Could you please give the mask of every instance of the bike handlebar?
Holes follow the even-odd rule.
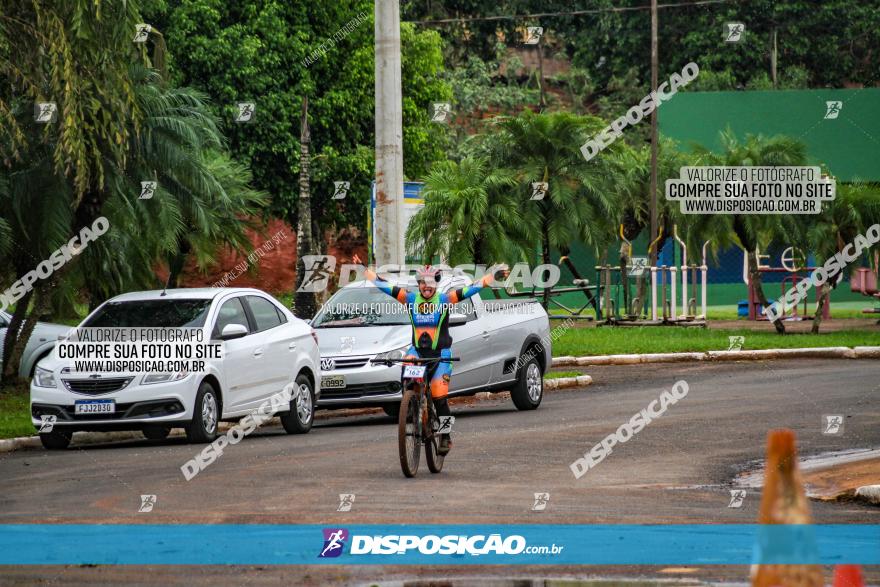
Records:
[[[441,357],[433,358],[429,357],[427,358],[412,358],[390,359],[371,359],[369,362],[390,365],[396,363],[406,363],[419,364],[445,362],[447,363],[460,361],[460,358],[456,357],[445,358]]]

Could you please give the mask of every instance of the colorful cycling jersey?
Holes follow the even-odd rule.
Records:
[[[430,299],[426,299],[418,292],[412,292],[379,279],[373,270],[367,270],[364,276],[380,290],[406,305],[413,329],[413,345],[422,357],[439,356],[441,350],[450,348],[452,343],[448,330],[448,311],[452,305],[472,296],[492,281],[493,276],[488,274],[474,284],[444,293],[436,292]]]

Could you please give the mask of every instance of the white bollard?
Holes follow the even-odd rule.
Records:
[[[676,293],[677,285],[677,268],[673,266],[669,268],[670,273],[671,295],[671,306],[670,319],[674,321],[677,319]]]
[[[705,264],[701,266],[701,284],[702,288],[701,295],[702,317],[703,319],[707,319],[707,274],[708,268]]]
[[[652,308],[652,320],[657,322],[657,286],[656,277],[657,267],[653,266],[650,268],[651,274],[651,286]]]

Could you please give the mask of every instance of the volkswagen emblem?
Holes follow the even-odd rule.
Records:
[[[330,358],[322,358],[320,363],[320,367],[322,371],[329,371],[334,369],[335,363],[334,359]]]

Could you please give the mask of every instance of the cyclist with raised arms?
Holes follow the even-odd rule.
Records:
[[[384,281],[370,268],[365,269],[364,276],[379,289],[407,307],[413,329],[412,344],[404,358],[450,358],[452,339],[449,333],[448,314],[452,305],[472,296],[499,277],[503,280],[510,274],[506,265],[493,266],[487,274],[473,284],[441,294],[437,288],[441,275],[440,269],[427,265],[417,270],[418,292],[412,292]],[[437,362],[430,380],[431,396],[439,416],[450,416],[447,398],[452,370],[452,362]],[[447,455],[452,445],[450,435],[442,434],[438,454]],[[355,256],[353,260],[358,263],[359,259]]]

